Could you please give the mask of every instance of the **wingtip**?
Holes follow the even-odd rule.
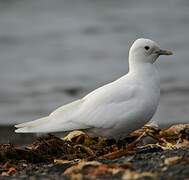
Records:
[[[25,128],[17,128],[19,129],[15,129],[15,133],[28,133],[28,130]]]
[[[13,126],[16,128],[19,128],[19,124],[17,124]]]
[[[14,133],[15,132],[16,133],[20,133],[20,130],[19,129],[15,129]]]

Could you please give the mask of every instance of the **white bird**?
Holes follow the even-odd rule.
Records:
[[[154,63],[160,55],[172,55],[172,52],[167,50],[161,50],[156,42],[149,39],[145,39],[141,38],[136,40],[131,47],[129,53],[129,72],[120,78],[93,91],[83,98],[63,106],[57,109],[48,116],[32,121],[16,125],[14,126],[19,129],[16,129],[15,132],[20,133],[35,133],[58,132],[66,132],[74,130],[82,130],[93,133],[93,135],[98,135],[108,137],[120,138],[141,127],[147,123],[153,116],[159,103],[160,93],[160,87],[159,74]]]

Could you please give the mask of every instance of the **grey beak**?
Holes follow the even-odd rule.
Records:
[[[161,49],[155,52],[159,55],[173,55],[173,52],[168,50],[163,50]]]

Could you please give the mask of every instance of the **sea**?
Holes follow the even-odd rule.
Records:
[[[148,38],[157,41],[162,48],[169,49],[175,52],[173,56],[159,58],[156,63],[160,72],[161,78],[161,95],[160,104],[157,112],[153,119],[165,125],[169,122],[175,123],[184,123],[189,122],[189,0],[131,0],[133,1],[125,0],[0,0],[0,125],[10,125],[36,119],[47,115],[60,106],[82,97],[91,91],[122,76],[128,72],[128,50],[134,40],[141,37]]]

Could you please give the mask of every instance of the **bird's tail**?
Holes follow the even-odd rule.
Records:
[[[17,133],[30,133],[41,132],[45,132],[45,129],[42,127],[47,123],[48,123],[50,119],[49,120],[49,116],[45,117],[29,122],[18,124],[14,126],[17,128],[19,128],[14,131]]]
[[[77,119],[78,117],[78,113],[83,100],[78,100],[63,106],[57,109],[52,113],[49,116],[45,117],[32,121],[15,125],[16,128],[19,128],[14,131],[17,133],[45,133],[50,132],[69,131],[75,129],[84,129],[88,127],[82,123],[75,122],[73,119]],[[72,118],[72,121],[69,120],[71,120]]]

